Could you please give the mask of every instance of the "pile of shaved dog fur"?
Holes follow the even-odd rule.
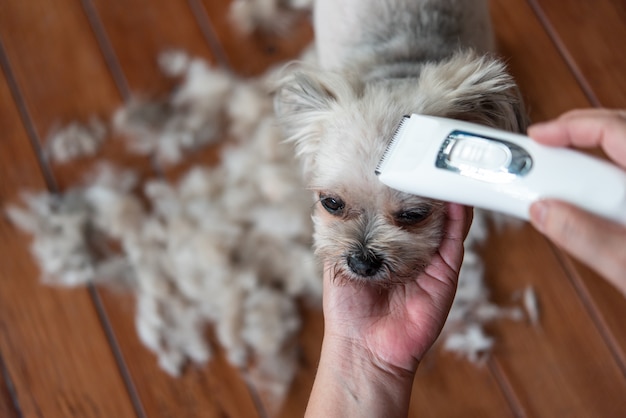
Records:
[[[138,174],[103,162],[97,165],[85,182],[59,194],[24,192],[23,201],[6,210],[15,225],[33,236],[31,251],[41,267],[43,282],[54,285],[77,286],[93,283],[124,288],[136,295],[136,329],[143,343],[157,356],[160,367],[172,375],[179,375],[187,363],[205,364],[211,357],[211,347],[205,336],[209,326],[232,364],[244,370],[256,385],[282,399],[298,369],[296,340],[301,324],[299,305],[302,300],[321,308],[321,272],[312,252],[312,197],[303,185],[300,169],[290,145],[284,143],[274,117],[270,89],[273,72],[254,79],[241,79],[179,51],[168,51],[158,59],[165,74],[179,79],[179,84],[165,101],[132,100],[114,114],[109,124],[96,119],[83,123],[76,122],[54,133],[47,140],[48,157],[59,164],[96,153],[111,131],[126,140],[128,152],[151,156],[162,165],[179,165],[197,149],[222,141],[218,165],[191,167],[175,184],[158,177],[140,180]],[[521,306],[504,308],[492,304],[483,281],[483,264],[475,248],[487,236],[487,220],[478,212],[468,239],[457,296],[439,345],[477,362],[490,350],[495,341],[482,330],[485,323],[501,318],[538,320],[533,290],[526,290]],[[259,23],[250,2],[234,2],[238,21],[248,30]],[[261,20],[272,20],[271,8]],[[303,60],[315,59],[310,52]]]

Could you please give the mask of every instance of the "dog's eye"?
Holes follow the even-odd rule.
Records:
[[[340,198],[326,197],[322,196],[320,199],[322,206],[330,213],[336,215],[340,215],[343,210],[345,206],[344,202]]]
[[[420,208],[418,209],[411,210],[400,212],[395,215],[395,219],[399,224],[408,226],[417,224],[421,222],[429,216],[430,212],[430,208]]]

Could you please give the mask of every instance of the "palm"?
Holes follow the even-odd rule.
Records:
[[[334,283],[330,277],[330,271],[326,269],[324,288],[324,309],[327,332],[342,339],[358,344],[384,365],[411,371],[437,338],[442,328],[453,300],[456,287],[456,280],[463,253],[462,242],[467,232],[469,218],[460,215],[458,220],[450,220],[447,236],[426,270],[411,282],[386,289],[374,286]]]
[[[328,332],[338,332],[337,328],[342,330],[341,337],[360,341],[360,344],[379,360],[389,365],[405,369],[411,369],[433,343],[442,328],[455,292],[455,283],[440,281],[422,273],[416,281],[389,289],[382,290],[376,287],[356,287],[349,285],[339,286],[331,285],[326,294],[325,311],[327,324],[340,324]]]

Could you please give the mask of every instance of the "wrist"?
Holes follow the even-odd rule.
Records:
[[[377,417],[382,416],[407,416],[415,370],[407,370],[389,366],[372,355],[366,348],[346,339],[337,337],[325,336],[324,338],[318,371],[307,411],[307,416],[322,416],[326,417],[343,416]]]
[[[352,338],[325,333],[322,346],[322,359],[333,363],[338,372],[349,373],[351,377],[356,373],[371,377],[375,376],[380,379],[405,382],[413,379],[418,366],[418,360],[412,361],[409,365],[401,367],[374,353],[363,343],[362,338]]]

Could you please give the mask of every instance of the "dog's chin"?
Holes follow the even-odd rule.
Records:
[[[363,268],[355,267],[350,261],[352,250],[348,247],[341,247],[331,244],[327,246],[323,243],[330,244],[322,239],[315,242],[316,254],[319,260],[325,267],[333,282],[340,285],[349,284],[385,287],[391,287],[413,281],[424,271],[434,255],[440,242],[440,236],[431,235],[428,240],[422,238],[421,245],[412,245],[408,244],[391,246],[381,251],[376,251],[379,261],[374,268]],[[414,240],[419,240],[418,236],[413,236]],[[319,231],[316,237],[320,238]]]
[[[334,263],[328,259],[328,264],[330,264],[330,274],[332,282],[339,285],[351,284],[376,285],[385,287],[392,286],[397,279],[393,276],[388,268],[384,267],[379,270],[376,274],[367,277],[356,273],[350,268],[344,258],[339,261],[335,260]]]
[[[369,276],[365,276],[355,273],[343,259],[337,260],[326,260],[325,264],[329,270],[331,282],[340,286],[344,285],[369,286],[374,286],[384,288],[388,288],[407,283],[413,281],[424,271],[426,263],[422,264],[402,273],[391,270],[388,266],[384,266],[374,274]]]

